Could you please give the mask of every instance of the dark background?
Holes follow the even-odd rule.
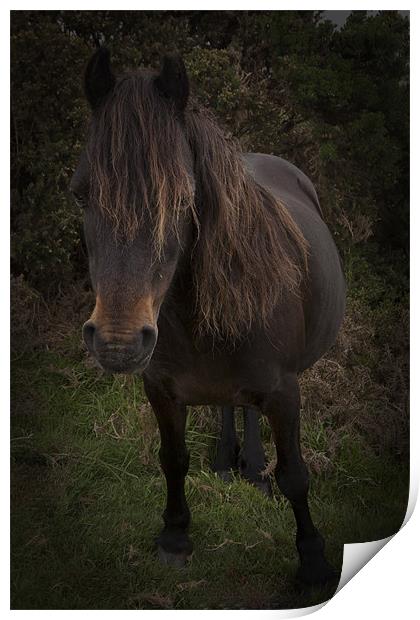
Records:
[[[68,182],[83,141],[87,111],[81,88],[81,74],[94,45],[104,42],[111,48],[116,65],[122,69],[140,64],[158,66],[162,53],[176,49],[184,55],[198,98],[214,110],[229,131],[241,138],[244,149],[279,154],[302,168],[316,185],[327,218],[344,253],[368,242],[369,250],[396,251],[392,259],[404,264],[408,244],[409,70],[408,18],[394,11],[369,16],[364,12],[353,12],[340,30],[314,12],[144,12],[75,12],[14,12],[12,19],[12,258],[14,274],[22,274],[41,291],[86,269],[80,250],[78,225],[80,217],[69,201]]]
[[[216,606],[208,582],[205,595],[195,586],[180,589],[171,576],[155,574],[151,558],[148,572],[154,579],[135,596],[133,580],[100,593],[106,575],[118,582],[116,571],[131,570],[137,547],[122,535],[125,561],[113,555],[115,540],[98,560],[98,547],[89,547],[89,528],[98,516],[97,478],[105,461],[108,472],[116,467],[124,487],[126,475],[137,476],[145,488],[153,475],[158,479],[156,429],[153,422],[134,422],[133,395],[147,408],[140,386],[99,376],[90,366],[80,341],[80,328],[92,306],[85,249],[81,240],[81,215],[68,192],[68,184],[84,141],[88,111],[81,88],[84,65],[98,43],[110,47],[117,71],[140,65],[158,67],[163,53],[178,50],[184,57],[196,99],[213,110],[224,128],[239,138],[244,150],[278,154],[300,167],[314,181],[324,213],[343,258],[349,288],[346,320],[337,347],[302,378],[305,457],[319,484],[314,491],[315,512],[330,532],[335,558],[339,558],[343,542],[380,538],[394,532],[404,517],[408,458],[408,267],[409,209],[409,20],[398,11],[352,12],[339,30],[322,12],[307,11],[211,12],[12,11],[11,27],[12,367],[12,493],[15,517],[12,535],[13,598],[15,607],[169,607]],[[289,585],[275,585],[261,568],[261,582],[250,600],[250,582],[258,583],[256,566],[223,597],[220,606],[291,606],[305,602]],[[191,432],[198,446],[194,470],[201,481],[218,424],[201,410],[194,413]],[[104,510],[116,513],[101,536],[106,540],[130,508],[134,490],[126,490],[127,503],[116,507],[125,492],[102,474]],[[262,553],[261,566],[288,574],[288,564],[273,568]],[[255,497],[246,504],[262,511],[268,508]],[[350,529],[346,517],[355,505],[359,509]],[[269,430],[263,427],[267,452],[271,454]],[[276,588],[285,593],[280,602],[272,603]],[[251,527],[235,533],[245,541]],[[224,494],[213,480],[209,484],[216,494]],[[123,468],[132,447],[131,469]],[[193,582],[211,578],[198,572]],[[88,472],[86,462],[97,454]],[[158,520],[160,500],[154,509]]]

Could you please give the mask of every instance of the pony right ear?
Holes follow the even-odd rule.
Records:
[[[186,106],[189,95],[189,82],[185,66],[181,56],[177,55],[164,56],[160,73],[155,80],[156,85],[160,93],[165,97],[173,102],[178,110],[182,113]]]
[[[93,55],[89,61],[85,72],[84,83],[84,88],[86,97],[90,105],[93,110],[98,107],[103,99],[113,90],[116,81],[111,69],[110,54],[108,48],[100,47]]]

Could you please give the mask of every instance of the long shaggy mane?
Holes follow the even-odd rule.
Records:
[[[211,114],[190,103],[181,119],[171,104],[160,95],[155,86],[152,75],[138,72],[125,76],[119,80],[113,92],[92,117],[88,146],[88,153],[91,169],[91,199],[112,222],[116,235],[126,240],[133,239],[139,227],[147,221],[151,227],[156,253],[161,254],[168,234],[178,231],[182,216],[189,211],[195,223],[196,239],[191,252],[191,266],[193,277],[198,331],[235,342],[246,334],[254,323],[267,325],[275,307],[284,293],[299,294],[307,263],[307,243],[285,206],[254,180],[246,168],[238,142],[224,134]],[[186,139],[193,156],[194,180],[186,164]]]

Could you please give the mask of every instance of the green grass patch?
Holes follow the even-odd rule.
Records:
[[[193,518],[191,533],[195,550],[188,568],[179,571],[159,565],[153,542],[161,527],[161,514],[165,499],[165,488],[158,462],[159,437],[153,414],[144,396],[141,379],[103,376],[87,365],[74,341],[66,358],[51,351],[26,352],[14,364],[12,391],[14,403],[12,425],[12,607],[19,609],[165,609],[284,608],[314,604],[332,595],[334,588],[303,591],[293,580],[298,561],[294,544],[295,527],[292,512],[285,499],[276,490],[273,499],[268,499],[239,478],[226,486],[209,469],[217,428],[216,416],[208,407],[191,412],[186,437],[193,456],[186,487]],[[406,468],[394,459],[377,456],[356,433],[341,434],[331,465],[312,477],[311,503],[314,519],[326,537],[328,557],[339,569],[343,543],[381,538],[396,531],[404,516],[408,486]],[[302,430],[304,446],[319,458],[330,459],[330,427],[322,420],[306,420]],[[267,427],[263,428],[264,441],[270,437]],[[267,442],[267,452],[272,455],[274,450]]]

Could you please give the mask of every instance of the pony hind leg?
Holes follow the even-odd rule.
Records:
[[[296,537],[296,544],[300,559],[300,566],[297,573],[297,578],[304,583],[310,585],[324,584],[331,579],[336,578],[337,574],[327,561],[324,554],[325,542],[313,523],[308,504],[309,477],[307,468],[301,456],[300,443],[300,392],[296,375],[289,375],[285,378],[281,391],[268,396],[262,406],[263,413],[267,416],[271,426],[277,451],[277,462],[275,472],[276,481],[280,490],[289,500],[295,516],[297,528]]]
[[[235,425],[235,414],[233,406],[224,406],[221,411],[222,417],[221,433],[216,445],[216,455],[213,463],[212,468],[223,481],[230,482],[232,479],[232,473],[237,470],[238,457],[240,448]]]
[[[190,514],[185,495],[184,485],[189,466],[189,455],[185,442],[185,431],[187,411],[185,406],[180,406],[157,387],[144,378],[144,385],[146,394],[151,404],[159,425],[161,444],[159,455],[162,468],[166,479],[167,491],[166,507],[163,514],[164,527],[156,540],[159,558],[163,564],[179,567],[183,567],[192,553],[193,547],[188,532],[190,521]]]
[[[243,407],[244,431],[244,437],[242,449],[239,456],[239,469],[242,476],[266,495],[271,497],[271,486],[268,478],[261,475],[266,466],[266,461],[261,438],[259,414],[255,408],[251,407]]]

